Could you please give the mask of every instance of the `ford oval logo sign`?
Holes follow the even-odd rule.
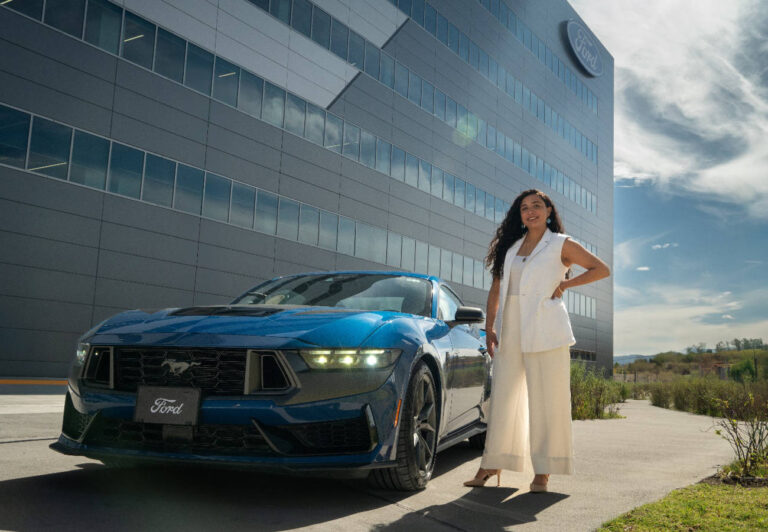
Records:
[[[580,63],[589,74],[595,77],[601,76],[603,72],[603,68],[598,47],[590,32],[579,23],[571,19],[567,24],[567,34],[570,45],[573,51]]]

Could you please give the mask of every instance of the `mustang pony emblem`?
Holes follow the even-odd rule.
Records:
[[[165,361],[161,364],[161,368],[162,367],[167,365],[171,374],[175,376],[179,376],[192,367],[201,365],[201,362],[187,362],[171,360],[170,359]]]

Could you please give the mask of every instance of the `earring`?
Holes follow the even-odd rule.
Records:
[[[521,224],[521,229],[524,229],[525,228],[525,224]]]
[[[549,218],[547,218],[546,223],[549,225],[551,223],[551,219]]]

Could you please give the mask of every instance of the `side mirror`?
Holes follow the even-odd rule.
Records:
[[[483,310],[477,307],[462,306],[457,309],[454,320],[447,322],[450,327],[462,324],[481,323],[485,322],[485,314]]]

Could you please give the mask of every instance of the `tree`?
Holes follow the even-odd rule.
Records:
[[[745,359],[730,368],[730,377],[738,382],[753,381],[756,379],[756,370],[753,361],[750,359]]]
[[[737,338],[734,338],[733,340],[733,344],[738,352],[739,351],[743,348],[742,347],[741,340]]]

